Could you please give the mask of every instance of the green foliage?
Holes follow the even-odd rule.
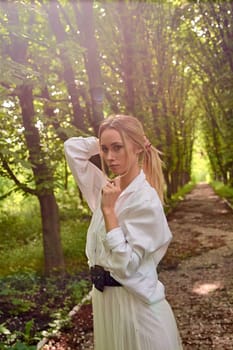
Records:
[[[12,194],[0,202],[0,208],[1,212],[0,219],[1,240],[0,245],[0,276],[9,274],[22,270],[27,271],[38,270],[42,271],[43,256],[40,214],[37,199],[33,197],[31,198],[22,196],[22,193],[17,192]]]
[[[32,198],[24,197],[20,192],[13,194],[0,203],[1,212],[0,221],[0,229],[2,233],[1,238],[1,244],[8,244],[12,248],[18,245],[23,245],[31,242],[41,237],[41,230],[40,213],[37,199],[33,197]]]
[[[85,253],[86,232],[89,222],[89,212],[86,205],[81,203],[76,186],[72,181],[69,187],[69,191],[57,191],[57,198],[60,208],[62,243],[65,255],[67,270],[71,273],[66,279],[54,277],[45,280],[40,276],[43,270],[43,260],[41,226],[39,218],[39,210],[36,198],[32,197],[25,197],[19,193],[13,193],[1,202],[0,224],[2,235],[0,261],[0,283],[1,287],[0,294],[0,299],[7,307],[7,323],[0,325],[0,339],[6,339],[1,343],[3,349],[34,349],[33,344],[47,332],[53,335],[59,329],[69,324],[68,313],[72,307],[79,303],[90,289],[90,281],[74,277],[76,273],[87,269],[87,263]],[[20,322],[20,328],[14,329],[10,318],[17,320],[36,311],[40,304],[36,319],[26,320]],[[39,319],[47,319],[47,325],[43,324],[43,328],[40,330]],[[5,315],[6,310],[2,310]]]
[[[39,340],[38,339],[33,333],[33,330],[34,320],[30,320],[25,323],[25,326],[24,331],[15,331],[13,332],[6,328],[4,324],[0,324],[0,337],[5,335],[5,341],[3,342],[0,341],[0,348],[6,350],[4,349],[11,350],[32,350],[36,349],[36,345],[30,345],[34,342]],[[21,340],[17,339],[22,339],[22,342]]]
[[[89,292],[90,288],[90,282],[89,282],[86,280],[80,280],[82,281],[72,283],[69,285],[70,291],[71,289],[71,294],[75,301],[76,300],[78,301],[82,300],[83,296],[87,294]]]
[[[9,346],[5,344],[0,342],[1,349],[4,350],[35,350],[37,349],[36,345],[30,345],[20,342],[16,342],[14,345],[10,346]]]
[[[1,215],[0,216],[0,229],[1,233],[0,252],[0,276],[16,273],[20,271],[29,273],[35,271],[39,273],[43,273],[43,252],[40,213],[37,199],[34,197],[24,197],[21,193],[17,192],[12,194],[0,202]],[[90,219],[90,213],[86,204],[82,204],[79,197],[77,189],[71,182],[69,191],[61,190],[57,192],[57,198],[60,209],[61,231],[61,237],[66,263],[67,271],[70,272],[88,268],[85,253],[86,234]]]
[[[192,181],[197,183],[198,182],[209,182],[210,178],[210,166],[207,153],[206,152],[205,146],[203,138],[203,135],[201,131],[200,125],[198,125],[198,127],[196,131],[196,136],[193,148],[192,161]]]
[[[223,184],[222,182],[214,181],[213,181],[210,183],[216,193],[221,197],[226,199],[230,204],[233,209],[233,188]]]
[[[36,346],[34,345],[28,345],[24,343],[20,342],[18,342],[12,346],[5,348],[8,350],[36,350]]]
[[[66,316],[63,315],[65,314],[58,311],[53,314],[53,320],[48,324],[48,328],[40,333],[43,335],[41,336],[46,337],[50,337],[57,334],[59,330],[64,327],[68,327],[68,326],[70,322],[70,318],[66,313]]]
[[[82,300],[85,295],[89,292],[91,285],[89,280],[85,280],[75,275],[68,275],[62,278],[53,277],[45,279],[36,274],[24,274],[20,274],[8,276],[0,279],[1,287],[1,293],[0,297],[3,309],[5,322],[0,325],[0,342],[2,349],[26,347],[33,349],[32,345],[37,343],[42,337],[54,334],[63,327],[68,327],[70,322],[69,311]],[[32,318],[28,320],[28,316],[36,314],[36,318]]]
[[[178,203],[184,199],[185,195],[192,191],[196,184],[195,182],[189,182],[189,183],[180,188],[177,193],[173,194],[171,199],[168,201],[167,202],[165,206],[165,211],[167,215],[171,210],[173,210]]]
[[[86,234],[89,223],[89,220],[84,220],[83,222],[78,219],[72,219],[66,221],[62,223],[62,244],[64,252],[65,259],[67,271],[72,271],[86,269],[87,267],[87,260],[85,254]]]
[[[201,116],[201,125],[203,137],[205,142],[204,147],[208,156],[212,174],[212,179],[217,179],[232,186],[233,147],[231,141],[233,137],[233,112],[232,95],[233,87],[232,42],[229,38],[233,35],[232,28],[227,27],[232,13],[231,1],[215,2],[200,2],[191,6],[187,6],[188,11],[186,15],[189,20],[187,23],[190,29],[188,36],[192,44],[192,51],[189,50],[189,60],[190,66],[195,72],[199,82],[196,90],[199,105],[198,109]]]

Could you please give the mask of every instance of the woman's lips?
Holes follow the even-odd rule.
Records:
[[[116,169],[120,166],[116,164],[112,164],[108,166],[110,167],[109,168],[112,170]]]

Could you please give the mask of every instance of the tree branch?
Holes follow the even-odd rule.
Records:
[[[26,193],[29,193],[33,195],[37,195],[37,191],[31,188],[20,182],[11,169],[9,165],[3,155],[0,152],[0,157],[2,164],[3,167],[7,173],[10,179],[13,180],[17,187],[22,190]]]

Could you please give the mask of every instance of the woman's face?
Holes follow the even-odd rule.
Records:
[[[103,131],[100,138],[100,149],[101,155],[110,170],[116,175],[122,175],[126,173],[133,175],[135,171],[135,177],[138,173],[139,168],[138,161],[138,153],[134,144],[127,138],[124,145],[121,136],[117,130],[109,128]]]

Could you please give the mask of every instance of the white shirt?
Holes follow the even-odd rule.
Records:
[[[146,303],[154,303],[164,299],[164,286],[158,279],[156,268],[166,251],[172,237],[161,202],[155,190],[149,185],[142,170],[138,176],[124,189],[118,198],[115,207],[115,212],[118,219],[119,227],[107,232],[106,231],[100,204],[101,198],[101,191],[107,180],[105,175],[102,171],[89,161],[90,157],[99,153],[99,146],[97,138],[93,137],[84,138],[82,137],[74,137],[69,139],[65,143],[65,153],[69,166],[76,181],[93,214],[87,235],[86,252],[90,266],[97,264],[103,266],[118,281],[129,291],[135,294]]]

